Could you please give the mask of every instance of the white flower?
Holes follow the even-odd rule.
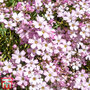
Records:
[[[75,88],[76,88],[80,89],[81,81],[80,83],[80,78],[76,78],[75,81],[74,89]]]
[[[88,86],[88,90],[90,89],[90,79],[89,77]]]
[[[71,21],[75,21],[76,19],[75,15],[72,13],[65,11],[64,10],[63,16],[62,14],[63,19],[70,23]]]
[[[37,31],[37,32],[39,36],[43,36],[45,38],[49,38],[48,29],[50,29],[46,26],[39,31]]]
[[[27,67],[32,67],[33,69],[37,66],[35,65],[38,64],[38,60],[32,60],[34,59],[27,61]]]
[[[79,61],[75,61],[77,62],[72,63],[72,68],[76,70],[80,70],[78,69],[82,66],[81,65]]]
[[[79,50],[80,46],[83,47],[85,45],[81,42],[79,42],[78,44],[77,42],[77,47]]]
[[[61,37],[61,35],[57,35],[56,37],[55,35],[55,40],[53,42],[54,44],[58,43],[56,44],[60,44],[62,40]]]
[[[41,4],[42,3],[41,0],[35,0],[35,4],[38,5],[36,4]]]
[[[81,33],[80,31],[80,35],[85,39],[87,35],[88,38],[90,36],[90,32],[88,28],[87,30],[85,27],[83,27]]]
[[[62,51],[66,52],[68,49],[68,51],[71,50],[71,45],[70,47],[71,43],[69,40],[67,43],[65,39],[64,41],[63,39],[62,44],[60,44],[60,46],[62,49]]]
[[[28,83],[27,82],[23,76],[22,74],[17,76],[16,75],[15,80],[17,80],[17,84],[20,86],[22,86],[22,88],[25,88],[25,85],[26,87]]]
[[[86,25],[86,29],[89,30],[90,30],[90,24],[88,22]]]
[[[13,55],[12,53],[12,59],[16,60],[15,61],[15,63],[20,63],[20,61],[24,61],[25,60],[25,56],[26,52],[24,50],[20,52],[18,48],[17,51],[16,49]]]
[[[8,71],[10,74],[12,71],[13,66],[11,62],[5,61],[4,63],[5,67],[4,65],[3,70]]]
[[[65,11],[63,14],[63,16],[64,14],[63,19],[69,21],[67,20],[71,18],[67,18],[71,16],[70,12]],[[70,19],[70,21],[71,21],[71,20]]]
[[[5,27],[7,28],[11,28],[10,29],[16,26],[16,23],[14,23],[11,21],[5,21],[4,24],[5,22]]]
[[[90,60],[90,54],[85,57],[85,58]]]
[[[2,13],[0,13],[0,22],[3,22],[4,20],[5,15]]]
[[[49,9],[47,10],[50,11],[51,11],[54,5],[55,4],[50,2],[44,6]]]
[[[2,66],[1,68],[0,66],[0,73],[2,73],[4,71]]]
[[[73,21],[69,23],[71,31],[72,30],[77,30],[78,28],[79,23],[74,21]]]
[[[71,51],[68,51],[67,56],[69,58],[71,58],[72,55],[75,55],[76,51],[75,53],[75,49],[73,52],[73,50],[69,50]]]
[[[35,28],[41,28],[41,29],[45,27],[43,26],[47,24],[47,23],[44,18],[39,16],[38,14],[36,18],[37,21],[33,21],[33,24]]]
[[[26,10],[26,5],[23,1],[22,4],[22,10]]]
[[[60,90],[67,90],[69,89],[63,88]]]
[[[13,75],[16,75],[17,71],[15,70],[12,71]]]
[[[41,49],[41,39],[36,40],[38,39],[35,37],[33,38],[35,39],[29,39],[28,43],[32,44],[31,45],[31,48],[34,49],[37,47],[39,49]]]
[[[12,16],[14,20],[18,22],[24,20],[24,16],[22,12],[18,13],[20,14],[15,13],[14,12]]]
[[[88,6],[85,10],[87,12],[88,12],[89,15],[90,13],[90,8]]]
[[[53,51],[53,47],[52,43],[48,43],[47,45],[47,43],[43,43],[43,48],[41,49],[48,51],[46,52],[52,53]]]
[[[56,66],[52,63],[50,61],[50,63],[46,65],[47,70],[50,71],[51,70],[52,71],[53,69],[53,72]]]
[[[22,74],[21,71],[22,73],[24,69],[20,63],[18,66],[17,64],[17,72]]]
[[[63,17],[64,9],[65,8],[60,5],[57,11],[57,15],[58,13],[57,17]]]
[[[40,50],[36,50],[36,54],[39,55],[41,55],[42,52]]]
[[[17,29],[16,31],[17,35],[18,33],[21,39],[22,39],[26,37],[28,40],[29,38],[29,33],[30,31],[29,30],[21,29]]]
[[[76,8],[75,14],[76,12],[75,16],[81,18],[84,13],[84,11],[82,10],[79,9],[81,8]]]
[[[35,28],[42,28],[43,26],[42,22],[33,21],[33,24]]]
[[[62,62],[67,66],[69,66],[71,61],[71,58],[69,57],[62,59]]]
[[[78,50],[78,54],[81,55],[83,53],[87,55],[88,54],[87,50],[90,49],[85,45],[81,43],[81,47],[83,48],[79,49]],[[80,46],[79,45],[79,47],[80,47]]]
[[[46,11],[45,18],[46,16],[47,20],[53,19],[55,17],[53,16],[51,11]]]
[[[0,3],[3,3],[5,1],[1,0],[0,1]]]
[[[40,76],[36,75],[33,74],[29,80],[30,84],[37,85],[39,82],[39,77]]]
[[[55,81],[55,77],[57,76],[57,73],[52,71],[47,72],[46,70],[44,73],[44,74],[46,77],[45,76],[45,80],[47,83],[50,79],[52,83]]]
[[[48,51],[50,51],[48,50],[52,47],[52,43],[48,43],[44,41],[42,47],[43,45],[42,50],[42,51],[46,51],[44,50]]]
[[[24,76],[32,77],[30,76],[32,76],[33,68],[32,67],[28,67],[24,69],[25,71],[24,72]]]
[[[38,90],[52,90],[47,86],[46,82],[43,82],[37,86],[41,89]]]
[[[79,72],[79,76],[75,79],[75,83],[74,88],[79,88],[77,89],[86,90],[84,89],[88,90],[88,82],[86,82],[86,79],[84,74]]]
[[[38,0],[39,2],[36,1],[35,4],[37,10],[40,10],[42,6],[42,4],[41,0]]]
[[[81,86],[81,90],[85,90],[86,89],[89,90],[90,89],[90,86],[89,89],[88,88],[88,83],[86,82],[82,82],[80,86]]]
[[[37,85],[33,85],[33,84],[29,86],[29,90],[39,90],[39,87]]]
[[[74,31],[70,31],[70,38],[77,37],[76,33]]]
[[[43,52],[43,57],[42,58],[43,60],[47,60],[50,61],[51,59],[51,55],[53,54],[46,52],[47,53]]]
[[[78,3],[84,8],[86,8],[88,6],[85,0],[83,0]]]

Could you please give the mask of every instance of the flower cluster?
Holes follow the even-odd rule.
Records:
[[[1,59],[4,55],[4,51],[0,50],[0,76],[1,75],[14,78],[13,83],[13,90],[17,90],[21,88],[23,89],[30,90],[79,90],[77,89],[84,90],[90,90],[90,77],[89,70],[90,72],[90,67],[88,67],[88,63],[90,63],[90,43],[90,11],[90,1],[88,0],[29,0],[18,2],[14,5],[12,3],[11,7],[7,5],[8,1],[2,0],[0,0],[0,25],[11,32],[15,32],[15,34],[19,36],[20,42],[20,44],[13,43],[11,55],[10,59],[8,60],[3,60]],[[26,45],[27,46],[22,48],[20,47],[24,45]],[[9,45],[11,44],[7,44],[7,48]],[[13,37],[18,38],[14,36],[13,34]],[[12,33],[10,33],[10,37]],[[8,35],[7,33],[5,37]]]

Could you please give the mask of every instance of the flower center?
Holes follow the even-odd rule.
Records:
[[[50,14],[48,14],[48,17],[50,17]]]
[[[39,23],[39,27],[40,26],[43,24]]]
[[[57,41],[60,42],[60,40]]]
[[[21,55],[17,56],[20,58],[21,58]]]
[[[50,77],[53,75],[49,74],[49,78]]]
[[[19,70],[22,70],[20,67]]]
[[[10,26],[12,25],[8,23],[8,26]]]
[[[42,31],[43,35],[45,32],[43,29]]]
[[[49,55],[47,52],[46,55]]]
[[[32,51],[35,53],[35,50]]]
[[[35,41],[35,45],[36,44],[39,42]]]
[[[45,87],[42,87],[42,89],[45,89]]]
[[[83,31],[83,34],[85,34],[85,31]]]
[[[34,76],[33,78],[34,82],[36,79]]]
[[[47,47],[47,44],[45,44],[45,47]]]
[[[22,77],[22,80],[24,80],[24,77]]]
[[[72,24],[72,28],[73,27],[76,25]]]
[[[64,45],[65,49],[67,46],[68,45]]]
[[[16,19],[17,20],[19,20],[18,16]]]
[[[8,64],[8,68],[11,68],[10,64],[9,66]]]
[[[82,77],[85,75],[81,74]]]
[[[3,71],[2,67],[1,69],[0,67],[0,71]]]

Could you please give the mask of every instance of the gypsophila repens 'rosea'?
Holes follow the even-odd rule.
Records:
[[[21,90],[19,89],[28,90],[90,90],[90,36],[90,0],[0,0],[0,76],[13,77],[13,90]]]

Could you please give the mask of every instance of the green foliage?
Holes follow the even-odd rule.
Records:
[[[34,20],[36,19],[37,14],[34,10],[34,12],[30,13],[31,19]]]
[[[57,18],[56,21],[56,22],[53,27],[55,29],[57,29],[59,27],[62,29],[66,27],[69,28],[69,26],[67,22],[61,18]]]
[[[16,31],[12,31],[9,29],[7,29],[0,27],[0,52],[2,52],[2,56],[1,60],[4,61],[5,60],[9,60],[11,57],[12,52],[13,54],[13,47],[12,49],[13,44],[17,44],[19,46],[20,41],[19,36],[14,32]]]
[[[56,0],[52,0],[52,2],[56,2]]]
[[[68,5],[70,13],[71,12],[73,12],[71,11],[76,9],[72,6],[74,5]]]
[[[87,60],[87,62],[86,66],[83,66],[83,68],[87,71],[85,72],[90,72],[90,60]]]
[[[19,48],[21,50],[25,50],[26,51],[28,47],[29,49],[30,45],[26,44],[20,45],[20,40],[19,35],[16,34],[14,30],[13,31],[9,29],[4,28],[4,26],[2,23],[0,26],[0,52],[2,52],[2,54],[1,58],[2,56],[1,61],[3,61],[11,59],[11,56],[13,52],[13,45],[16,44]]]
[[[14,7],[17,3],[18,2],[24,1],[22,0],[7,0],[6,3],[7,8],[8,7],[13,6]]]

